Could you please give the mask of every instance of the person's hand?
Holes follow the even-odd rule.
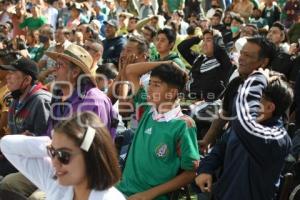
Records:
[[[259,67],[258,72],[260,72],[265,76],[268,81],[270,77],[270,70],[266,68],[267,69],[260,68]]]
[[[126,80],[126,66],[131,63],[129,56],[123,52],[122,52],[119,58],[118,69],[121,79],[122,80]]]
[[[126,59],[126,63],[127,65],[126,66],[130,64],[136,63],[137,59],[138,58],[136,54],[131,54],[127,56]]]
[[[91,16],[96,16],[97,15],[95,10],[94,9],[90,10],[91,12]]]
[[[19,50],[18,52],[22,57],[26,58],[30,58],[30,57],[29,53],[27,49],[22,49],[24,50]]]
[[[92,10],[93,10],[89,3],[90,2],[83,2],[82,5],[82,7],[85,7],[86,9],[91,11]]]
[[[126,67],[130,64],[136,63],[137,59],[137,56],[134,54],[124,54],[120,56],[119,63],[119,73],[121,73],[121,80],[128,80],[124,77],[126,77]]]
[[[195,178],[195,181],[197,185],[201,190],[203,192],[211,192],[212,180],[212,175],[204,173],[202,174],[201,174]]]
[[[129,197],[127,200],[150,200],[156,198],[152,196],[150,192],[146,191],[144,192],[137,193]]]
[[[26,39],[25,35],[19,35],[19,38],[25,42],[26,42]]]
[[[289,54],[292,55],[296,55],[298,51],[298,47],[297,43],[292,43],[290,46],[289,50]]]
[[[206,155],[208,152],[209,147],[209,143],[204,139],[203,139],[199,141],[198,140],[198,144],[202,153],[204,154],[202,155]]]

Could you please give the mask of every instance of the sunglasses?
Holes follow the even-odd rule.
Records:
[[[60,163],[64,165],[68,165],[70,162],[72,155],[75,155],[80,153],[82,152],[76,152],[72,153],[64,150],[55,150],[51,145],[46,147],[47,148],[47,152],[50,158],[51,156],[51,159],[55,159],[53,158],[57,157],[57,159]]]

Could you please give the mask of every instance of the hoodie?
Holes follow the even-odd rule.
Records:
[[[40,136],[46,133],[48,119],[50,115],[50,111],[51,93],[44,90],[42,84],[35,84],[31,89],[31,90],[22,102],[17,101],[19,100],[14,100],[9,108],[8,120],[8,124],[10,129],[10,134],[19,134],[27,130],[35,135]]]

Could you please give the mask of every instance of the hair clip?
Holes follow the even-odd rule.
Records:
[[[85,133],[83,141],[80,147],[83,150],[87,152],[88,152],[95,136],[96,132],[97,131],[93,128],[89,126],[88,127],[86,133]]]

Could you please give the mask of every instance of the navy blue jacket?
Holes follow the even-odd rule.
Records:
[[[119,58],[122,50],[126,43],[126,38],[125,38],[122,36],[117,36],[117,37],[110,39],[106,39],[102,41],[103,43],[104,50],[102,58],[103,60],[102,59],[103,64],[106,63],[113,63],[117,66],[118,66]]]
[[[233,107],[233,113],[236,117],[231,121],[231,127],[223,136],[220,142],[214,146],[213,150],[200,163],[199,173],[206,173],[210,174],[223,165],[223,171],[213,190],[214,195],[216,200],[269,200],[273,199],[280,173],[284,164],[284,160],[288,153],[291,145],[291,141],[283,125],[283,122],[278,118],[273,118],[263,123],[257,123],[258,111],[263,90],[267,86],[267,81],[263,74],[256,72],[250,76],[239,88]]]

